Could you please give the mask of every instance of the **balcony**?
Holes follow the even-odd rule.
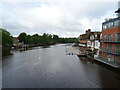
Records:
[[[113,49],[115,50],[109,49],[100,49],[100,51],[105,53],[117,55],[120,55],[120,50],[118,49]]]
[[[120,39],[113,40],[111,39],[101,39],[100,43],[101,42],[106,43],[116,43],[120,44]]]
[[[119,62],[115,60],[111,60],[111,61],[107,59],[100,56],[94,59],[96,60],[106,64],[116,68],[120,68],[120,63]]]

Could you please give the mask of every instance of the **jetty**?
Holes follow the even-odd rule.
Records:
[[[86,57],[87,56],[86,52],[81,50],[80,47],[76,47],[72,46],[74,47],[71,46],[66,48],[66,52],[67,54],[65,55],[77,55],[79,57]]]

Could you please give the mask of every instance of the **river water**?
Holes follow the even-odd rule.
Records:
[[[79,58],[75,55],[66,55],[66,45],[64,44],[57,44],[59,45],[55,45],[47,47],[35,47],[29,50],[23,51],[19,51],[17,50],[12,52],[12,54],[4,57],[3,58],[2,65],[3,63],[2,70],[3,68],[2,75],[2,84],[3,88],[116,88],[120,87],[119,85],[120,81],[120,72],[111,68],[105,66],[98,63],[91,62],[91,61],[86,58],[82,59]]]

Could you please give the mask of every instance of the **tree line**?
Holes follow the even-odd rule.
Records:
[[[24,42],[25,44],[29,44],[42,45],[50,45],[58,43],[74,43],[76,40],[76,38],[62,38],[57,35],[53,35],[44,33],[43,35],[36,34],[32,35],[27,35],[27,34],[23,32],[24,33],[20,33],[20,35],[18,37],[21,43]]]
[[[29,35],[24,32],[20,33],[18,36],[20,44],[21,43],[27,44],[42,45],[50,45],[60,43],[72,43],[76,42],[77,39],[75,38],[64,38],[60,37],[57,35],[53,35],[44,33],[43,35],[36,34],[32,35]],[[1,40],[3,45],[8,45],[8,46],[13,44],[13,37],[7,30],[0,28],[0,32],[2,32],[2,37],[0,37],[0,41]]]

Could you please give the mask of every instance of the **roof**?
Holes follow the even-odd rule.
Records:
[[[98,32],[94,31],[96,32],[90,32],[93,34],[101,34],[103,32]]]
[[[109,19],[109,20],[102,23],[103,25],[108,23],[113,22],[119,20],[120,20],[120,17],[116,17],[118,18]]]
[[[13,37],[14,40],[20,40],[16,37]]]

